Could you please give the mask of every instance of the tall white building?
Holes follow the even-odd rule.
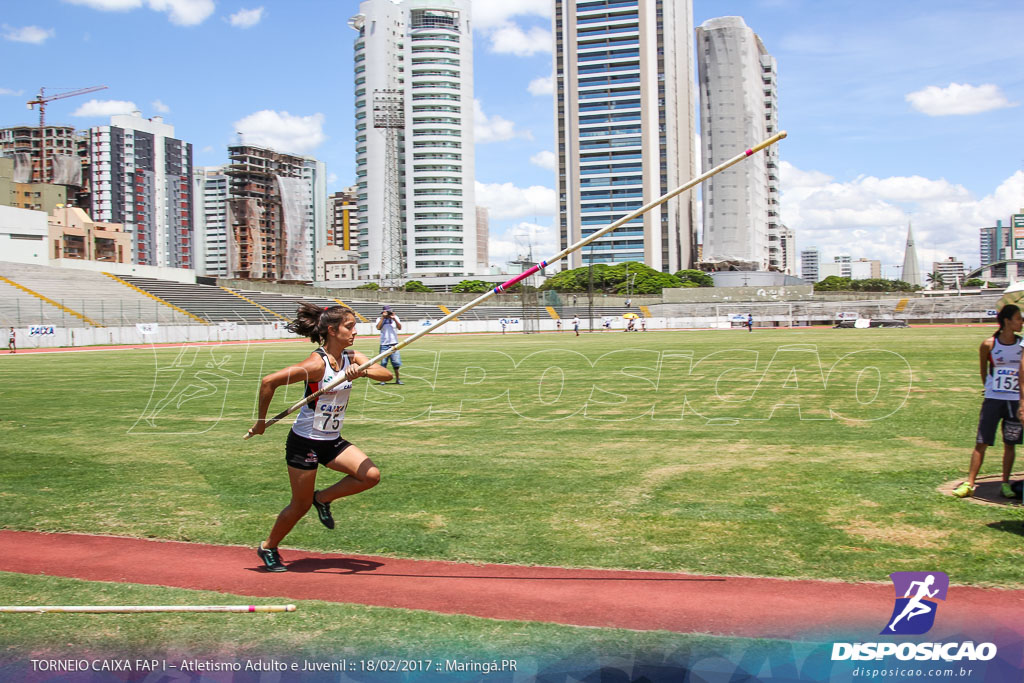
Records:
[[[693,79],[692,0],[554,0],[556,123],[558,149],[559,239],[564,248],[675,188],[696,175],[696,163]],[[573,268],[592,263],[638,261],[664,273],[690,267],[696,255],[696,197],[688,191],[570,255],[566,267]]]
[[[773,227],[770,222],[769,227],[769,269],[790,275],[796,275],[796,241],[794,231],[780,222]]]
[[[739,17],[721,17],[707,21],[696,29],[701,111],[701,139],[704,168],[709,169],[731,158],[741,151],[777,132],[776,63],[759,38]],[[782,256],[775,251],[781,244],[778,234],[782,228],[778,214],[779,187],[777,146],[773,145],[756,156],[718,174],[703,184],[703,261],[746,270],[768,270],[770,265],[779,270]]]
[[[933,262],[933,273],[938,273],[942,278],[944,287],[950,289],[959,288],[965,280],[966,269],[963,263],[953,257],[948,257],[945,261]]]
[[[435,276],[460,276],[478,274],[475,198],[473,63],[470,0],[365,0],[348,24],[359,33],[354,45],[357,187],[361,225],[359,245],[359,279],[387,279],[394,266],[395,239],[388,233],[388,225],[397,224],[403,248],[405,279]]]
[[[111,125],[94,127],[89,130],[89,156],[91,199],[90,214],[94,221],[120,223],[133,235],[133,259],[135,263],[165,267],[195,268],[192,161],[192,145],[174,137],[174,127],[163,122],[162,117],[143,118],[138,111],[130,115],[111,116]]]
[[[840,277],[852,277],[852,257],[849,255],[839,255],[834,257],[834,263],[839,264],[840,266]]]
[[[227,243],[228,239],[227,204],[229,197],[229,178],[223,166],[195,167],[194,174],[196,266],[196,274],[214,277],[228,275]]]
[[[820,263],[820,254],[818,248],[813,246],[801,251],[801,262],[800,277],[804,280],[808,282],[814,283],[819,281]]]

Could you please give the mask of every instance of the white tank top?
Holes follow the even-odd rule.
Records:
[[[303,405],[292,427],[292,431],[303,437],[316,440],[333,440],[339,438],[352,385],[351,381],[344,381],[318,398],[313,405]],[[327,353],[322,347],[315,350],[325,364],[324,376],[320,382],[307,382],[305,396],[309,396],[343,375],[350,362],[349,352],[342,353],[342,363],[338,372],[333,369],[327,357]]]
[[[1008,400],[1019,400],[1019,380],[1018,376],[1023,348],[1021,344],[1024,340],[1017,338],[1014,343],[1008,345],[1002,344],[996,336],[990,355],[990,363],[989,374],[986,379],[984,397]]]

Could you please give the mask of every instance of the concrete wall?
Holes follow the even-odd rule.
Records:
[[[787,286],[764,287],[749,286],[745,287],[718,287],[672,288],[664,289],[662,296],[664,303],[723,303],[757,301],[797,301],[814,299],[813,285],[785,285]]]
[[[5,206],[0,206],[0,254],[5,261],[38,265],[48,264],[47,243],[48,226],[45,212]]]
[[[461,305],[475,300],[481,294],[464,294],[432,292],[385,292],[374,290],[360,290],[348,288],[328,288],[317,286],[286,284],[239,279],[217,278],[217,285],[242,289],[275,292],[300,296],[335,297],[344,301],[363,301],[387,303],[428,304]],[[493,297],[484,305],[501,306],[520,306],[520,296],[515,294],[500,294]],[[611,295],[595,294],[594,306],[622,306],[625,300],[624,295]],[[662,304],[661,296],[632,296],[632,306]],[[558,293],[562,306],[572,306],[572,293]],[[586,293],[577,293],[579,307],[586,306],[587,297]],[[541,291],[541,296],[548,294]]]
[[[98,272],[107,272],[119,275],[154,278],[192,284],[196,283],[195,276],[195,270],[144,265],[128,263],[100,262],[75,259],[51,259],[44,264],[56,267],[68,268]]]

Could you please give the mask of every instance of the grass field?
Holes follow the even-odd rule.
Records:
[[[328,533],[310,516],[285,540],[287,547],[460,561],[685,571],[714,574],[885,581],[891,571],[941,569],[957,584],[1024,588],[1021,509],[977,506],[937,493],[936,486],[965,474],[981,399],[976,349],[990,327],[886,330],[787,330],[672,332],[429,337],[403,352],[402,387],[356,384],[342,434],[369,454],[384,474],[380,487],[334,504],[339,529]],[[288,497],[283,448],[287,424],[273,426],[261,439],[241,440],[252,421],[258,377],[305,357],[313,345],[299,343],[40,355],[0,359],[0,487],[6,529],[86,532],[256,546]],[[56,592],[99,590],[89,583],[2,575],[0,600],[10,605]],[[430,648],[448,641],[433,623],[464,620],[341,606],[317,605],[343,621],[355,614],[433,632]],[[538,626],[544,642],[579,642],[581,629]],[[486,644],[495,627],[470,625],[451,637]],[[60,633],[41,626],[20,636],[44,644]],[[302,397],[299,384],[274,399],[277,410]],[[998,472],[1001,449],[991,449],[982,473]],[[355,347],[372,356],[375,341],[363,339]],[[182,617],[159,617],[184,629]],[[645,634],[657,648],[664,634]]]

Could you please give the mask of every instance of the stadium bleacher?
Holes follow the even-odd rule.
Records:
[[[46,324],[63,326],[110,326],[133,325],[139,322],[156,322],[164,324],[189,324],[196,323],[189,316],[132,289],[102,273],[74,269],[5,262],[0,262],[0,276],[52,301],[51,304],[0,279],[0,323],[10,326],[23,326],[31,324]]]
[[[308,296],[129,276],[116,276],[78,269],[0,262],[0,325],[22,327],[35,323],[62,326],[126,326],[141,322],[183,325],[207,324],[227,321],[245,324],[279,323],[293,319],[300,300],[324,307],[341,304],[352,308],[364,321],[376,322],[383,303],[348,299],[359,292],[349,290],[334,298],[310,287]],[[848,301],[749,302],[648,304],[646,309],[653,318],[710,319],[735,314],[753,312],[756,324],[773,325],[834,323],[844,312],[875,320],[891,319],[918,322],[953,320],[988,320],[1002,292],[988,294],[929,298],[914,297]],[[565,320],[574,316],[621,319],[625,313],[644,313],[639,307],[598,305],[591,308],[578,299],[576,306],[531,306],[525,312],[521,302],[478,306],[458,316],[463,321],[531,318],[550,321],[552,311]],[[446,314],[440,304],[390,303],[397,316],[406,321],[438,320]],[[456,311],[459,304],[451,303],[446,310]]]

